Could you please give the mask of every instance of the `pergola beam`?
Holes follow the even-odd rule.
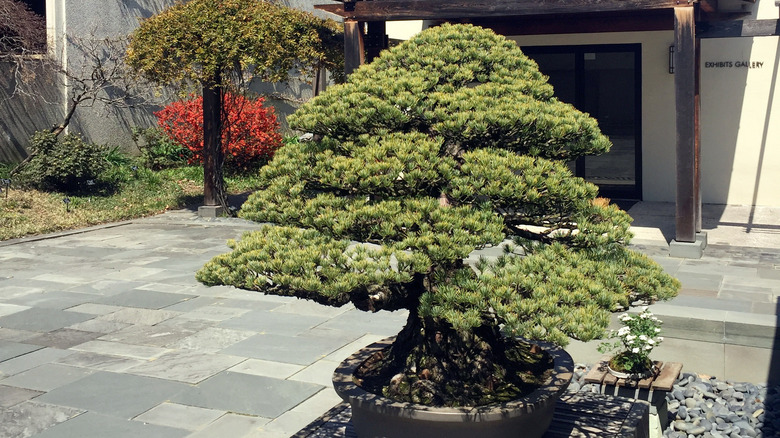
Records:
[[[347,2],[348,8],[343,4],[316,5],[315,8],[335,14],[346,19],[362,21],[384,21],[430,19],[459,19],[533,15],[572,14],[584,13],[629,12],[644,10],[670,9],[681,4],[679,0],[569,0],[565,1],[555,0],[476,0],[472,1],[458,0],[385,0],[365,1]],[[682,2],[687,5],[692,3]]]

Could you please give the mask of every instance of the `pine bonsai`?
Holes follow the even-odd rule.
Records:
[[[274,223],[229,244],[234,251],[211,260],[197,275],[206,285],[224,284],[267,293],[298,297],[337,307],[350,303],[364,311],[409,309],[408,322],[382,360],[362,376],[364,385],[398,400],[434,405],[480,405],[512,398],[526,389],[525,375],[539,372],[535,366],[525,366],[534,355],[514,336],[566,345],[569,337],[586,341],[603,335],[611,311],[628,307],[632,301],[667,299],[675,295],[680,284],[647,257],[628,249],[630,217],[618,208],[596,200],[598,188],[571,174],[565,163],[581,156],[606,152],[611,145],[593,118],[556,99],[545,77],[514,43],[483,29],[466,25],[447,25],[427,30],[353,73],[346,84],[333,87],[298,110],[290,119],[292,127],[315,134],[315,141],[283,146],[261,174],[266,187],[251,196],[240,213],[246,219]],[[511,239],[500,258],[469,264],[464,260],[476,249],[504,244]]]

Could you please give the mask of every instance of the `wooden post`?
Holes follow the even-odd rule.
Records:
[[[203,122],[204,144],[203,150],[204,170],[204,206],[221,206],[224,195],[221,170],[223,159],[221,144],[221,124],[222,90],[217,81],[203,85]]]
[[[676,173],[677,177],[676,210],[676,242],[695,242],[696,238],[698,186],[697,181],[696,131],[696,56],[694,8],[689,6],[674,8],[675,51],[674,55],[675,71],[676,135]]]
[[[362,23],[357,21],[348,19],[344,21],[345,55],[345,71],[346,75],[350,74],[365,62],[365,56],[363,36],[363,28]]]
[[[695,188],[695,198],[696,220],[695,229],[697,234],[702,232],[702,202],[701,179],[701,143],[700,106],[701,52],[701,42],[699,38],[695,38],[695,43],[695,129],[695,176],[694,180]]]

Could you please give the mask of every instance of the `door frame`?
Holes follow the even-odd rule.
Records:
[[[627,43],[625,44],[593,44],[581,45],[521,46],[522,51],[532,58],[537,54],[553,54],[570,53],[575,56],[575,107],[583,102],[585,86],[584,79],[585,64],[584,53],[629,52],[634,53],[634,112],[635,116],[634,131],[635,144],[634,157],[634,168],[635,184],[629,188],[613,185],[605,185],[599,186],[599,192],[601,196],[619,199],[642,200],[642,185],[642,43]],[[576,164],[576,175],[584,175],[584,162],[581,158]]]

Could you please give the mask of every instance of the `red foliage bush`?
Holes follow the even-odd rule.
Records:
[[[263,107],[264,98],[250,100],[241,95],[226,92],[224,99],[222,146],[225,158],[225,165],[235,169],[245,169],[252,168],[272,157],[274,152],[282,145],[282,136],[278,133],[279,124],[272,108]],[[202,96],[172,103],[154,114],[158,117],[158,124],[169,138],[194,152],[189,163],[203,162],[203,125]]]

